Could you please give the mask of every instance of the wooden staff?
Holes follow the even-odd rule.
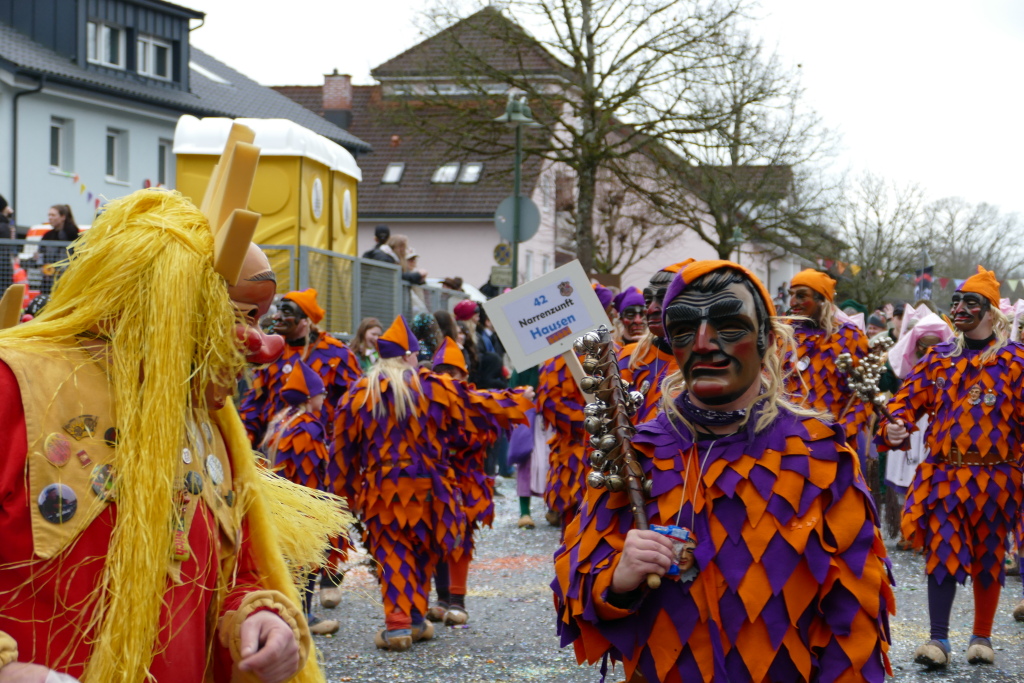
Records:
[[[645,395],[638,391],[628,391],[628,386],[621,379],[610,333],[604,325],[577,340],[575,346],[576,353],[587,354],[582,366],[587,375],[580,382],[581,391],[594,393],[596,400],[585,407],[585,428],[591,436],[590,443],[594,448],[588,459],[592,469],[587,478],[588,485],[597,488],[606,488],[612,492],[626,490],[636,529],[649,530],[645,507],[650,488],[631,443],[635,430],[630,418],[643,403]],[[660,586],[661,578],[655,574],[649,574],[646,578],[647,585],[653,589]]]

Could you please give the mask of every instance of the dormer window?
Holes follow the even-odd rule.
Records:
[[[166,42],[151,36],[140,36],[137,41],[137,70],[139,74],[165,80],[170,80],[172,76],[171,58],[172,46]]]
[[[458,178],[458,182],[468,184],[477,183],[482,175],[483,163],[477,162],[464,163]]]
[[[400,182],[404,171],[405,163],[403,162],[388,163],[381,179],[381,183],[386,184],[396,184]]]
[[[87,60],[92,63],[112,68],[126,69],[126,34],[125,29],[97,22],[89,21],[87,25]]]
[[[459,173],[460,165],[457,161],[443,164],[436,169],[432,177],[432,183],[441,184],[448,184],[455,183]]]

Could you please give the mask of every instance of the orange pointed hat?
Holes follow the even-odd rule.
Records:
[[[297,304],[311,321],[315,324],[320,322],[323,318],[325,314],[325,310],[317,304],[317,290],[312,288],[300,291],[294,291],[285,295],[282,299],[291,301]]]
[[[282,398],[291,405],[297,405],[304,402],[310,398],[324,392],[325,388],[322,378],[304,362],[299,361],[292,369],[281,392]]]
[[[806,269],[793,277],[790,282],[791,287],[801,286],[805,286],[822,295],[830,302],[834,301],[836,281],[824,273],[811,269]]]
[[[986,270],[983,266],[978,265],[976,274],[966,279],[963,283],[957,290],[959,292],[969,292],[979,294],[989,300],[993,307],[998,309],[1000,296],[1000,284],[995,275],[994,271]]]
[[[381,358],[395,358],[417,353],[420,347],[417,339],[402,316],[398,316],[391,325],[378,339],[378,352]]]
[[[450,337],[446,337],[434,355],[432,361],[432,365],[435,370],[440,365],[450,365],[461,369],[464,373],[468,374],[464,353]]]

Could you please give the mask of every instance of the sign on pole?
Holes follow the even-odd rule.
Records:
[[[609,319],[591,286],[589,278],[578,261],[574,261],[538,278],[530,281],[505,294],[485,302],[483,306],[516,369],[522,371],[571,350],[573,342],[579,336],[603,324],[610,327]]]

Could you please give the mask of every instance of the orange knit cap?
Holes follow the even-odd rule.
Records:
[[[677,273],[685,267],[694,262],[696,260],[692,258],[688,258],[680,262],[673,264],[662,269],[661,268],[662,272]]]
[[[764,285],[752,271],[732,261],[720,260],[703,260],[692,262],[684,267],[675,277],[667,290],[665,298],[665,305],[664,316],[669,304],[692,283],[707,274],[717,270],[726,269],[738,271],[744,275],[754,284],[762,299],[769,316],[776,316],[776,310],[772,297]]]
[[[791,287],[802,286],[806,286],[825,297],[830,302],[834,302],[836,281],[824,273],[811,269],[806,269],[793,277],[790,283]]]
[[[446,337],[432,359],[432,366],[435,370],[439,365],[449,365],[461,369],[464,373],[468,374],[464,353],[450,337]]]
[[[317,290],[312,288],[300,291],[294,291],[285,295],[282,299],[291,301],[297,304],[311,321],[315,324],[320,322],[324,318],[325,310],[318,305],[317,300]]]
[[[1000,284],[995,275],[994,271],[987,270],[982,266],[978,264],[976,274],[963,281],[965,282],[956,290],[960,292],[969,292],[979,294],[985,297],[991,302],[992,306],[998,308],[1000,299]]]

